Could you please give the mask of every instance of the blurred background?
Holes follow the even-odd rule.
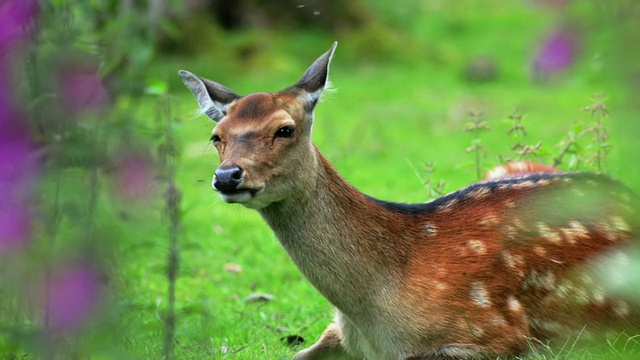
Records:
[[[0,0],[0,353],[4,359],[113,359],[291,358],[297,347],[312,344],[332,317],[331,306],[305,281],[255,211],[221,203],[209,184],[218,159],[208,139],[214,123],[198,115],[196,102],[176,74],[181,68],[229,86],[237,92],[277,91],[295,83],[311,63],[337,40],[339,44],[329,75],[336,91],[327,93],[316,114],[314,141],[342,174],[362,192],[387,200],[421,203],[479,180],[491,167],[514,159],[529,159],[564,169],[603,172],[624,182],[637,193],[640,189],[639,148],[640,122],[640,4],[634,0],[550,0],[433,0],[389,1],[285,0],[274,2],[247,0],[123,0],[79,1]],[[638,275],[623,277],[625,296],[638,300]],[[602,350],[613,355],[637,345],[637,340],[621,339]]]

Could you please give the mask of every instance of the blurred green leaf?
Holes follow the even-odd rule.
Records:
[[[154,79],[149,81],[148,81],[146,85],[144,90],[145,94],[149,95],[160,96],[165,95],[167,92],[169,87],[167,83],[164,81],[158,79]]]

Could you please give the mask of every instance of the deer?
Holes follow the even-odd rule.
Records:
[[[243,96],[218,83],[184,70],[178,71],[182,81],[193,94],[202,112],[215,122],[211,138],[221,161],[213,174],[212,185],[224,203],[236,203],[258,211],[302,274],[336,309],[335,318],[313,345],[294,354],[294,360],[329,359],[361,360],[404,359],[504,358],[528,353],[536,341],[550,341],[572,334],[637,330],[640,323],[638,303],[608,288],[597,265],[601,258],[615,257],[621,264],[629,260],[625,249],[638,244],[640,198],[621,182],[600,174],[562,171],[538,166],[517,166],[426,203],[406,204],[382,200],[363,194],[341,176],[312,140],[314,112],[328,83],[329,67],[338,42],[312,63],[296,84],[277,92],[258,92]]]

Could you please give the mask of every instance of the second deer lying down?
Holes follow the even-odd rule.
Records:
[[[494,358],[526,353],[533,338],[541,341],[580,333],[584,337],[601,330],[636,330],[640,324],[639,304],[613,294],[596,271],[598,258],[615,257],[625,262],[624,246],[637,243],[640,232],[638,206],[640,199],[621,184],[602,175],[579,173],[518,173],[484,181],[425,204],[405,204],[386,202],[364,195],[344,180],[312,143],[311,134],[314,110],[325,86],[334,47],[317,59],[294,86],[275,93],[255,93],[242,97],[226,87],[183,70],[179,73],[184,83],[193,92],[203,112],[217,122],[211,138],[222,160],[214,175],[213,185],[225,202],[239,204],[258,210],[307,279],[338,309],[336,319],[314,345],[297,353],[293,359],[397,359]]]

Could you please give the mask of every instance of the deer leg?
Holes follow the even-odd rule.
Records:
[[[293,358],[293,360],[355,360],[357,359],[347,353],[343,345],[342,334],[340,327],[337,323],[332,323],[327,328],[316,343],[309,347],[297,353]]]

